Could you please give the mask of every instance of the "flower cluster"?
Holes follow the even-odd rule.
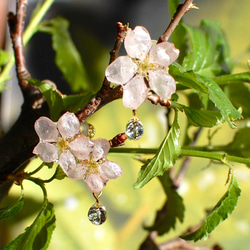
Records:
[[[124,45],[128,56],[120,56],[106,68],[105,75],[109,81],[123,86],[123,105],[133,110],[138,108],[147,98],[148,89],[152,90],[159,96],[164,99],[170,99],[172,94],[176,91],[176,84],[174,78],[168,74],[168,66],[176,60],[179,54],[179,50],[175,48],[173,43],[168,42],[164,42],[154,45],[152,43],[150,35],[146,28],[137,25],[134,30],[129,29],[126,37],[124,41]]]
[[[92,140],[80,132],[80,123],[74,113],[66,112],[56,123],[46,117],[40,117],[35,123],[35,128],[40,140],[36,147],[34,148],[33,153],[40,156],[41,160],[45,162],[57,162],[61,167],[67,176],[72,179],[83,179],[86,183],[90,191],[94,193],[101,192],[109,179],[114,179],[122,175],[122,169],[117,163],[107,160],[106,156],[110,148],[110,143],[105,139],[99,138],[96,140]]]

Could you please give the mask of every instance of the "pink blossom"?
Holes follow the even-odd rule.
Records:
[[[176,84],[174,79],[168,72],[168,66],[176,60],[179,54],[179,50],[175,48],[173,43],[168,42],[164,42],[154,45],[152,43],[150,35],[146,28],[137,25],[134,30],[129,29],[126,37],[124,41],[124,45],[127,52],[128,56],[120,56],[106,68],[105,75],[109,81],[123,86],[123,105],[131,109],[136,109],[146,100],[148,91],[150,89],[163,99],[170,99],[172,94],[176,91]]]
[[[110,148],[110,143],[106,139],[98,138],[97,140],[93,140],[80,133],[80,124],[75,114],[67,112],[58,120],[57,124],[46,117],[40,117],[35,123],[35,128],[40,140],[36,147],[34,148],[33,153],[39,155],[44,162],[57,162],[61,167],[67,176],[72,179],[83,179],[92,193],[101,192],[103,187],[104,187],[109,179],[115,179],[122,175],[122,168],[116,163],[105,159]]]

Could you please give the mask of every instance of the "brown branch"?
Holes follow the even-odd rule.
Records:
[[[16,174],[24,169],[32,156],[33,156],[32,151],[34,147],[38,142],[38,138],[34,130],[34,122],[42,115],[48,116],[49,112],[47,104],[41,92],[35,87],[29,84],[26,79],[31,77],[27,69],[24,54],[24,48],[22,40],[27,0],[17,0],[16,15],[9,12],[8,19],[11,37],[13,45],[17,74],[20,86],[23,94],[24,100],[20,116],[12,128],[4,136],[0,138],[0,190],[2,190],[0,194],[0,201],[8,191],[13,181],[7,178],[10,175]]]
[[[26,0],[17,0],[16,9],[16,14],[10,12],[8,15],[8,21],[11,38],[13,46],[14,54],[16,62],[16,68],[19,85],[22,91],[25,102],[31,102],[31,105],[38,106],[44,101],[40,92],[38,88],[34,86],[30,85],[26,79],[31,78],[30,74],[27,69],[26,64],[24,53],[23,38],[23,32],[26,14],[25,14],[28,1]]]
[[[190,10],[190,6],[192,6],[192,4],[193,0],[186,0],[184,4],[179,5],[176,12],[173,17],[169,25],[163,35],[159,38],[158,43],[164,42],[168,41],[169,38],[176,27],[185,13],[186,13]]]
[[[113,101],[122,97],[122,88],[121,86],[115,87],[117,88],[110,87],[110,83],[107,79],[106,77],[105,77],[101,88],[96,95],[96,97],[92,99],[88,105],[81,110],[77,112],[76,116],[77,116],[80,122],[85,120],[86,119],[95,112],[105,105]],[[120,22],[116,22],[117,28],[117,32],[116,39],[113,50],[110,53],[110,59],[109,64],[113,62],[116,59],[120,49],[121,45],[123,42],[126,36],[128,27]]]
[[[171,106],[171,103],[166,99],[164,99],[159,96],[155,95],[150,91],[149,90],[147,97],[148,100],[153,104],[157,105],[158,103],[162,106],[169,107]]]
[[[30,78],[30,75],[26,67],[26,64],[24,56],[23,37],[23,31],[25,19],[25,15],[27,4],[27,0],[17,0],[16,11],[16,16],[14,13],[10,12],[8,15],[8,20],[11,38],[13,43],[13,47],[15,56],[16,64],[16,68],[20,86],[22,90],[26,88],[28,84],[28,82],[24,79]]]
[[[89,104],[87,105],[82,109],[76,113],[76,115],[80,122],[84,121],[85,120],[98,110],[100,109],[107,104],[113,101],[122,97],[122,86],[118,86],[114,88],[110,88],[108,93],[106,94],[101,91],[101,90],[97,93],[96,97],[92,98]]]
[[[119,134],[109,141],[110,142],[110,146],[113,147],[118,147],[124,145],[124,143],[127,139],[127,137],[125,133],[120,133],[122,134]]]

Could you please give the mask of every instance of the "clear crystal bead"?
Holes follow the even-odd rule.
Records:
[[[144,130],[143,125],[139,119],[131,118],[128,122],[125,129],[125,133],[128,138],[128,139],[133,140],[137,140],[141,138]]]
[[[91,222],[95,225],[99,225],[103,224],[106,220],[106,211],[105,207],[98,203],[95,204],[89,209],[88,214],[88,218],[90,221]]]

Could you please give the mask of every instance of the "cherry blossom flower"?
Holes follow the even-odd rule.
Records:
[[[150,35],[146,28],[137,25],[134,30],[129,29],[126,36],[124,43],[125,48],[128,55],[119,57],[107,67],[105,74],[108,80],[109,81],[123,86],[123,102],[124,106],[133,110],[138,108],[147,98],[148,89],[152,90],[159,96],[164,99],[170,99],[172,94],[176,91],[176,84],[174,79],[168,72],[168,66],[176,60],[179,54],[179,50],[175,48],[173,43],[168,42],[164,42],[154,45],[152,43]]]
[[[40,140],[36,147],[34,148],[33,153],[39,155],[44,162],[57,162],[61,167],[67,176],[72,179],[82,179],[86,182],[87,186],[92,193],[101,192],[109,179],[115,179],[122,175],[122,169],[117,163],[107,160],[106,156],[110,148],[110,144],[107,140],[100,138],[96,140],[92,140],[80,132],[80,123],[74,113],[66,112],[56,123],[45,117],[40,117],[35,123],[35,128]]]

